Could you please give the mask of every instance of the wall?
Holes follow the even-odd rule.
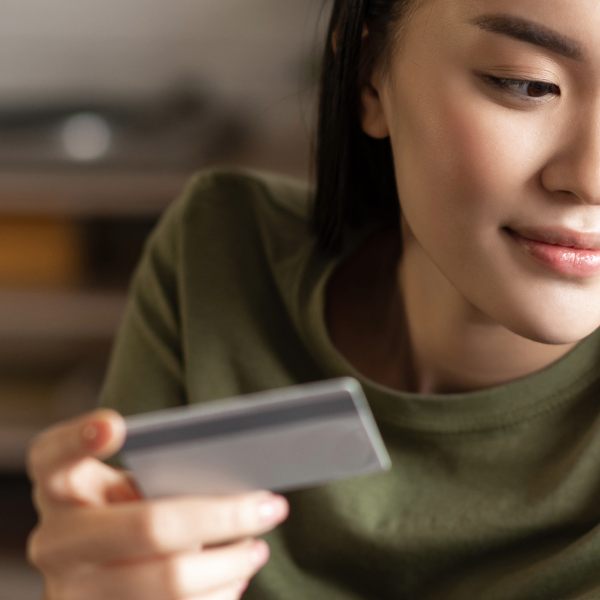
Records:
[[[270,132],[283,126],[286,120],[299,121],[298,113],[311,108],[297,106],[303,101],[300,91],[308,88],[306,76],[310,69],[310,58],[319,38],[317,23],[322,12],[323,0],[85,0],[4,0],[0,5],[0,103],[49,96],[112,94],[119,97],[149,95],[186,81],[206,87],[238,107]],[[275,106],[284,103],[285,110]],[[273,114],[272,125],[268,117]]]

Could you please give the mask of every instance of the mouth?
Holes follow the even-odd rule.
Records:
[[[580,232],[563,228],[554,227],[548,228],[534,228],[522,227],[517,230],[505,229],[509,232],[530,240],[552,245],[560,246],[580,250],[600,250],[600,233],[590,232]]]
[[[600,233],[579,232],[561,228],[549,228],[545,229],[521,228],[517,230],[506,228],[504,229],[516,243],[523,250],[539,264],[560,275],[571,277],[591,277],[600,273]]]

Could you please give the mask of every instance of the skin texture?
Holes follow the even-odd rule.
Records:
[[[273,528],[287,517],[288,507],[285,499],[267,492],[259,492],[224,498],[183,498],[153,501],[143,501],[127,473],[110,468],[99,460],[112,454],[121,447],[125,436],[124,419],[114,411],[102,410],[59,425],[42,433],[35,441],[29,454],[28,470],[34,484],[34,498],[41,520],[29,539],[28,552],[30,561],[43,572],[46,584],[44,600],[177,600],[234,600],[240,598],[248,581],[268,560],[269,552],[266,542],[251,539]]]
[[[580,232],[600,232],[600,4],[592,0],[428,0],[413,13],[386,73],[378,66],[362,92],[364,131],[375,138],[391,137],[402,215],[403,252],[394,269],[389,268],[377,278],[366,264],[381,260],[386,265],[395,251],[388,242],[373,240],[357,254],[370,253],[369,261],[355,255],[333,278],[328,291],[327,320],[333,342],[358,370],[380,383],[403,390],[438,393],[459,392],[494,386],[535,372],[557,360],[600,325],[600,275],[582,277],[555,272],[530,256],[505,229],[561,227]],[[501,12],[535,21],[577,41],[586,56],[581,62],[524,41],[473,26],[474,18]],[[542,81],[558,87],[558,92],[531,98],[527,84],[501,89],[490,84],[481,74],[516,80]]]

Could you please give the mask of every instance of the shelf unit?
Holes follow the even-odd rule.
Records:
[[[36,215],[43,214],[66,216],[75,218],[96,217],[129,217],[158,215],[181,191],[190,174],[188,170],[179,172],[146,170],[133,172],[118,170],[97,169],[31,170],[20,169],[0,170],[0,214]]]
[[[82,250],[105,259],[102,265],[92,264],[91,256],[87,256],[87,270],[81,284],[64,289],[14,289],[0,286],[0,471],[23,471],[28,442],[42,428],[61,419],[92,409],[95,404],[112,342],[125,305],[128,278],[140,253],[145,235],[170,203],[180,195],[193,172],[212,164],[208,162],[184,169],[126,169],[95,165],[56,168],[0,166],[0,220],[5,216],[36,217],[45,216],[65,219],[81,226],[82,238],[95,244]],[[265,136],[232,148],[214,159],[217,163],[249,168],[272,170],[305,179],[309,176],[309,140],[302,126],[290,131],[286,130],[273,137]],[[44,392],[42,384],[36,391],[27,386],[38,376],[50,384],[49,392]],[[102,249],[102,244],[110,238],[116,246]],[[130,237],[133,247],[125,248],[118,246]],[[14,380],[21,379],[21,393]]]
[[[125,303],[126,296],[125,292],[84,290],[30,291],[6,290],[0,292],[0,340],[26,339],[34,343],[49,341],[106,340],[111,339],[119,323]]]
[[[92,409],[95,405],[113,338],[118,327],[126,302],[127,281],[142,248],[144,236],[162,212],[181,192],[191,173],[187,171],[130,171],[97,168],[49,169],[0,169],[0,219],[17,216],[22,218],[56,217],[73,224],[81,230],[84,272],[80,283],[68,286],[0,286],[0,472],[23,471],[27,448],[33,436],[43,428],[57,421]],[[135,235],[128,236],[126,228],[117,241],[102,233],[123,226],[133,228]],[[104,255],[103,271],[99,276],[90,251],[89,237],[93,237],[95,258]],[[107,245],[130,242],[130,246],[121,250]],[[111,280],[110,272],[119,273],[115,281]],[[127,256],[124,267],[120,255]]]

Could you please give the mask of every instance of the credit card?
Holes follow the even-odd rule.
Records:
[[[131,470],[142,493],[149,498],[179,495],[225,495],[260,489],[281,492],[324,484],[339,479],[390,469],[391,462],[359,382],[352,378],[339,378],[239,396],[211,402],[173,408],[127,417],[127,437],[120,454],[124,465]]]

